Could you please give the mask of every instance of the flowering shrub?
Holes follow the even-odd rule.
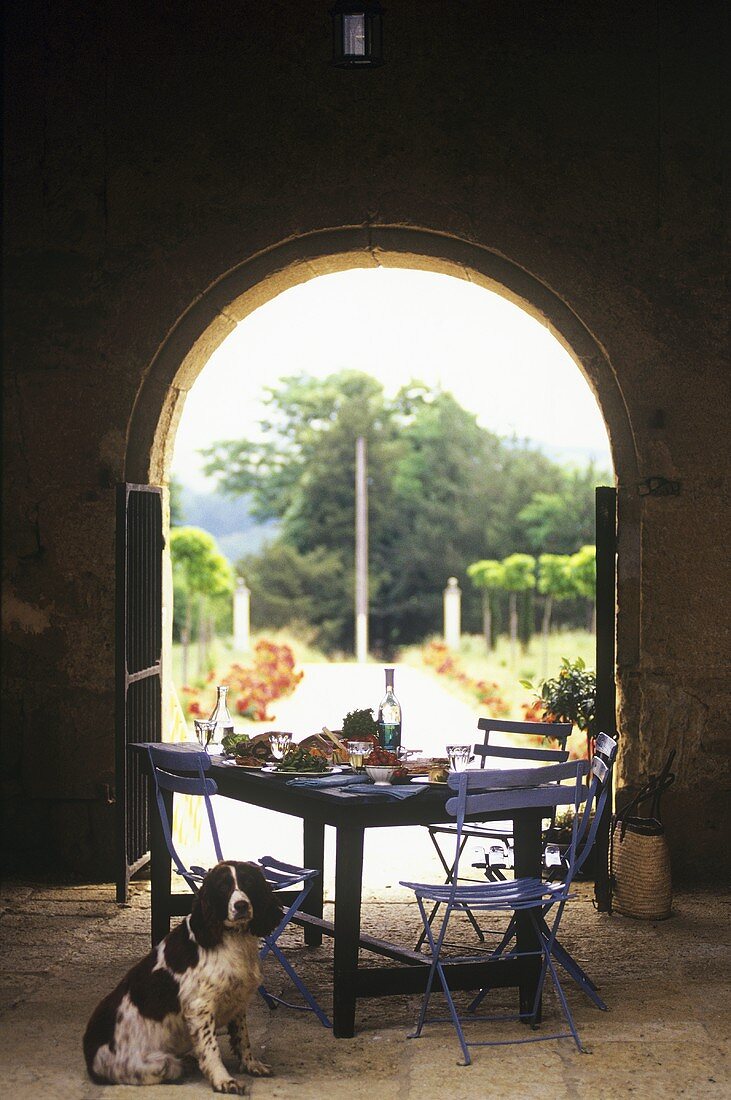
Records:
[[[244,717],[257,721],[272,721],[275,716],[268,714],[268,705],[275,700],[292,694],[303,676],[303,671],[295,671],[295,658],[289,646],[281,645],[262,639],[255,644],[253,666],[245,667],[235,662],[224,676],[219,679],[213,671],[207,677],[208,682],[216,681],[230,687],[229,709]],[[184,686],[182,690],[184,709],[189,717],[204,717],[199,689]]]
[[[439,674],[446,676],[473,693],[480,705],[489,708],[492,715],[497,717],[507,714],[509,708],[501,695],[498,683],[472,679],[461,667],[459,661],[449,650],[444,642],[432,640],[423,647],[422,656],[425,663]]]

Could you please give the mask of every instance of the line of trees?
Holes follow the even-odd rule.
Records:
[[[466,567],[469,578],[482,597],[483,631],[488,651],[495,647],[495,611],[497,603],[507,595],[509,611],[509,629],[512,657],[514,661],[518,639],[526,646],[534,629],[533,594],[536,589],[543,598],[543,611],[541,625],[545,658],[554,609],[556,605],[568,600],[583,600],[588,608],[587,628],[594,629],[596,580],[596,554],[594,545],[586,544],[572,555],[566,554],[543,553],[538,558],[524,553],[514,553],[501,560],[483,558]]]
[[[368,449],[371,638],[373,647],[386,655],[394,646],[418,641],[441,627],[441,594],[447,576],[455,575],[463,582],[463,629],[477,633],[482,615],[481,592],[468,584],[467,566],[487,556],[495,560],[545,553],[565,555],[594,540],[594,487],[609,477],[593,468],[565,469],[525,442],[503,439],[486,430],[448,393],[414,381],[389,400],[377,380],[360,372],[345,370],[319,380],[304,374],[288,376],[266,391],[266,415],[260,422],[257,438],[220,441],[204,452],[206,473],[215,477],[222,493],[247,496],[256,519],[277,521],[277,536],[261,553],[247,556],[236,564],[252,591],[252,626],[307,626],[325,651],[350,650],[353,644],[354,478],[354,439],[365,435]],[[520,601],[521,565],[515,561],[504,589],[515,594],[509,616],[527,615],[526,601]],[[494,626],[501,628],[499,600],[492,610]],[[576,617],[576,607],[560,614]]]

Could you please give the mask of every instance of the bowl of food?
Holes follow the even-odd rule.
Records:
[[[365,769],[368,776],[376,786],[381,786],[390,785],[397,768],[391,766],[374,766],[366,764]]]

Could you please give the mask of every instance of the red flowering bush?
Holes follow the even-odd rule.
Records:
[[[479,704],[489,709],[493,717],[507,714],[509,708],[501,695],[498,683],[472,679],[461,667],[458,659],[449,650],[444,642],[432,640],[423,647],[422,656],[425,663],[439,674],[446,676],[459,684],[475,695]]]
[[[275,700],[290,695],[302,679],[303,671],[295,671],[295,658],[289,646],[276,644],[263,639],[255,643],[253,666],[245,667],[235,662],[226,674],[218,679],[215,673],[209,674],[208,681],[229,685],[229,709],[244,717],[257,721],[272,721],[275,716],[268,714],[268,705]],[[189,717],[203,717],[199,692],[195,688],[182,687],[184,709]]]

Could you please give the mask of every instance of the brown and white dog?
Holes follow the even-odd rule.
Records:
[[[215,1092],[245,1095],[246,1083],[232,1077],[223,1064],[215,1029],[226,1024],[240,1070],[255,1076],[271,1076],[271,1068],[252,1055],[246,1020],[247,1004],[260,985],[259,938],[273,931],[281,917],[281,909],[259,868],[251,863],[227,861],[215,865],[205,877],[190,914],[148,956],[131,969],[114,990],[95,1008],[82,1041],[88,1072],[95,1083],[150,1085],[178,1079],[183,1073],[183,1056],[192,1054]]]

